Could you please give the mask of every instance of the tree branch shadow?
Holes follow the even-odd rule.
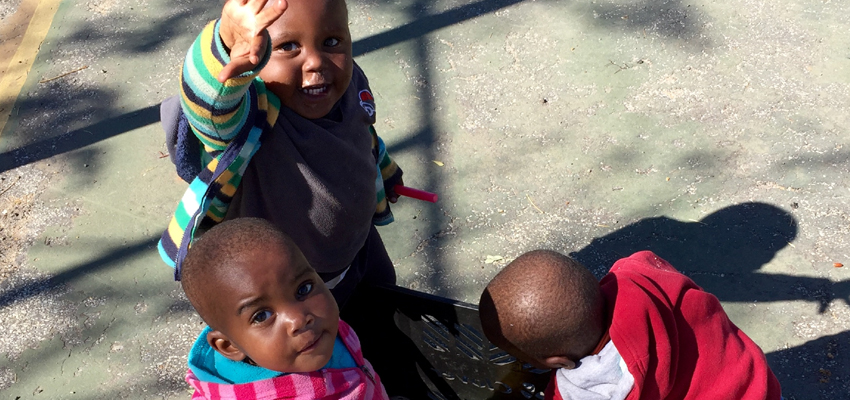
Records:
[[[15,149],[0,153],[0,173],[14,169],[27,164],[43,160],[94,144],[99,142],[154,123],[159,122],[159,103],[112,118],[106,119],[86,127],[74,130],[59,136],[46,138],[27,144]]]
[[[23,298],[32,297],[60,285],[69,284],[86,277],[90,274],[100,272],[107,269],[116,267],[120,261],[154,249],[160,237],[155,237],[138,241],[134,244],[115,247],[102,256],[86,263],[66,268],[60,273],[30,282],[23,285],[3,289],[0,293],[0,308],[9,306]]]

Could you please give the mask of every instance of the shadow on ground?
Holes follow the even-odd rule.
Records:
[[[799,400],[816,398],[825,399],[834,399],[845,398],[850,391],[850,334],[850,330],[834,335],[821,337],[796,347],[777,351],[767,354],[767,358],[770,365],[782,384],[784,397],[789,400]]]
[[[81,129],[76,129],[65,134],[53,137],[43,138],[37,141],[23,145],[16,149],[0,153],[0,173],[14,169],[27,164],[47,159],[54,156],[64,154],[99,142],[124,133],[155,123],[159,121],[159,104],[157,104],[112,118],[106,119]]]
[[[128,259],[139,257],[140,253],[150,251],[156,248],[159,237],[144,240],[137,243],[114,248],[102,257],[82,264],[70,267],[50,276],[34,280],[22,285],[4,288],[0,294],[0,308],[6,307],[17,301],[29,297],[36,296],[42,292],[61,285],[72,284],[77,280],[85,278],[117,266]]]
[[[797,224],[792,215],[777,207],[763,203],[744,203],[718,210],[699,221],[683,222],[664,217],[647,218],[594,240],[588,246],[570,255],[591,268],[597,276],[602,276],[615,261],[641,250],[652,250],[724,302],[754,302],[800,300],[818,303],[821,314],[831,301],[837,298],[846,300],[850,295],[850,288],[827,279],[763,273],[758,270],[773,258],[777,252],[794,240],[797,234]]]

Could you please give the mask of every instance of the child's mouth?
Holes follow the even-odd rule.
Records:
[[[314,340],[309,343],[298,352],[301,353],[309,352],[316,348],[317,346],[324,334],[324,332],[318,335]]]
[[[301,89],[302,93],[303,93],[310,96],[318,96],[327,93],[328,89],[328,85],[315,85],[317,86],[313,86],[305,87]]]

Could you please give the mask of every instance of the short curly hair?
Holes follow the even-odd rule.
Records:
[[[604,300],[597,280],[589,270],[573,259],[557,252],[546,250],[536,250],[521,255],[496,275],[482,294],[479,309],[485,335],[495,344],[508,350],[512,348],[538,360],[553,356],[568,356],[575,361],[591,353],[604,333]]]
[[[239,218],[223,222],[213,227],[192,244],[182,265],[181,274],[181,285],[189,301],[204,321],[211,326],[216,322],[210,310],[210,301],[216,292],[210,288],[218,286],[216,279],[226,271],[237,267],[252,250],[277,246],[285,250],[296,246],[289,237],[268,221],[258,218]]]

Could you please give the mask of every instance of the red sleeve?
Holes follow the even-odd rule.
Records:
[[[548,384],[544,392],[544,400],[563,400],[560,394],[560,392],[557,388],[556,379],[556,370],[553,370],[550,375],[550,379]]]
[[[628,399],[731,398],[753,400],[780,399],[780,385],[767,365],[765,356],[758,346],[731,322],[716,297],[704,291],[695,283],[652,252],[644,251],[618,261],[600,283],[606,299],[612,322],[609,334],[635,379],[635,387]]]

